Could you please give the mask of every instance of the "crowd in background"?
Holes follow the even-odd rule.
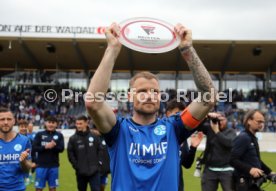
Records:
[[[85,89],[74,89],[70,88],[72,92],[78,92],[78,95],[76,94],[69,98],[69,92],[66,92],[66,99],[62,101],[62,90],[69,89],[69,84],[62,84],[51,86],[18,86],[14,87],[8,86],[4,86],[0,87],[0,106],[9,107],[14,112],[17,119],[25,119],[33,122],[35,126],[43,126],[45,118],[50,115],[56,115],[59,121],[59,128],[66,129],[74,127],[75,116],[82,113],[85,113],[85,109],[83,95],[86,91]],[[264,131],[269,132],[276,132],[276,105],[275,101],[276,96],[276,92],[266,92],[262,90],[252,90],[246,94],[241,90],[232,90],[232,101],[218,102],[215,108],[218,111],[224,111],[228,117],[228,127],[233,128],[239,131],[243,129],[242,122],[243,116],[245,111],[237,107],[236,102],[259,102],[259,109],[266,114],[266,123]],[[132,110],[132,106],[130,102],[122,102],[118,101],[116,107],[113,108],[117,115],[126,117],[131,116]],[[45,91],[50,89],[55,90],[57,97],[54,101],[50,102],[45,99],[44,95]],[[182,99],[185,105],[188,105],[191,100],[192,94],[196,95],[197,92],[193,90],[189,90],[183,94],[189,99]],[[168,89],[163,91],[169,95],[169,100],[177,97],[177,91],[174,89]],[[165,114],[166,102],[161,102],[159,113],[159,117],[163,117]],[[228,90],[223,91],[228,95]]]

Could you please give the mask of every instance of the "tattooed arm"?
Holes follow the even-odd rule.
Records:
[[[87,92],[86,96],[85,101],[86,108],[89,114],[92,118],[99,131],[103,133],[108,133],[116,123],[116,117],[110,106],[106,103],[101,95],[105,95],[108,89],[112,73],[113,68],[116,60],[119,54],[121,49],[121,45],[118,40],[119,32],[120,32],[119,27],[115,22],[110,27],[106,28],[105,35],[106,35],[107,45],[105,52],[100,64],[97,69],[90,82]]]
[[[199,97],[189,105],[187,109],[195,119],[200,120],[204,119],[210,109],[212,109],[216,102],[216,97],[217,91],[216,91],[211,78],[207,70],[198,56],[195,50],[192,45],[192,35],[191,31],[179,23],[175,28],[175,32],[181,37],[181,42],[179,48],[183,57],[187,63],[192,73],[194,80],[199,92]]]

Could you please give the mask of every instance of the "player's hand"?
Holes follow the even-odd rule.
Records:
[[[121,48],[122,45],[121,44],[118,39],[120,35],[120,26],[116,23],[112,23],[110,26],[105,29],[105,34],[108,45],[108,48],[112,48],[114,51],[114,49],[118,51],[119,52]]]
[[[202,140],[204,136],[202,132],[198,132],[197,134],[193,134],[191,137],[191,146],[197,148]]]
[[[258,168],[253,168],[255,167],[251,168],[249,173],[251,173],[249,174],[255,178],[261,177],[263,174],[264,173],[263,170],[262,170]]]
[[[180,48],[191,47],[192,45],[192,31],[186,27],[181,24],[178,23],[174,28],[175,31],[178,36],[179,34],[179,36],[181,40],[179,47]]]
[[[48,143],[45,145],[45,149],[51,149],[56,146],[55,140],[54,142],[52,139],[52,141]]]
[[[33,162],[32,161],[31,168],[36,168],[37,166],[37,164]]]
[[[21,153],[19,159],[20,162],[22,162],[26,160],[29,155],[30,149],[27,149]]]

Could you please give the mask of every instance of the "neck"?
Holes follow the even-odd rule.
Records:
[[[249,133],[250,131],[254,136],[256,133],[257,132],[251,129],[249,129]]]
[[[2,133],[1,131],[0,136],[0,138],[4,140],[5,142],[9,142],[10,141],[16,136],[16,132],[12,131],[11,131],[7,133]]]
[[[134,122],[135,122],[142,125],[147,125],[152,123],[156,121],[156,114],[143,115],[136,112],[134,112],[134,114],[132,118]]]

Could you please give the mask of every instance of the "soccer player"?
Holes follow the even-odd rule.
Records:
[[[18,126],[18,130],[19,134],[23,135],[29,138],[29,139],[32,145],[32,141],[28,136],[28,122],[25,120],[21,119],[20,121],[19,119]],[[30,180],[29,176],[31,173],[31,171],[30,171],[26,173],[25,173],[24,177],[25,181],[25,184],[26,186],[30,184]],[[33,158],[31,154],[32,159],[33,161]],[[33,166],[33,163],[32,164]]]
[[[31,167],[30,155],[29,153],[31,148],[31,144],[28,138],[13,131],[13,127],[15,123],[14,115],[9,109],[5,108],[0,108],[0,191],[14,190],[19,191],[25,191],[24,176],[26,172],[28,172]]]
[[[178,191],[184,191],[184,184],[182,166],[183,166],[187,169],[189,169],[192,165],[195,158],[197,148],[202,140],[203,138],[203,134],[202,132],[198,132],[197,135],[195,134],[194,133],[191,137],[191,143],[190,148],[186,139],[180,146],[180,168],[179,183],[179,187]],[[185,109],[185,105],[181,100],[177,100],[176,98],[169,101],[166,106],[166,116],[169,117],[173,115],[175,115]]]
[[[19,134],[27,136],[28,131],[27,126],[28,128],[28,122],[25,120],[19,120],[18,125],[18,130]]]
[[[48,116],[45,121],[45,130],[37,133],[34,140],[33,145],[34,152],[38,152],[37,163],[35,183],[36,191],[42,191],[48,181],[49,191],[55,191],[58,184],[58,179],[59,169],[58,171],[59,163],[59,154],[64,151],[64,138],[62,134],[56,130],[58,123],[58,119],[53,116]]]
[[[129,98],[133,105],[134,110],[132,118],[117,118],[109,105],[103,101],[98,96],[107,92],[109,85],[113,67],[121,49],[121,45],[118,39],[120,32],[119,26],[114,22],[105,32],[108,45],[104,54],[103,58],[90,83],[86,96],[86,107],[94,122],[97,127],[104,136],[108,147],[111,160],[111,168],[112,182],[111,187],[112,191],[127,191],[131,190],[158,191],[178,190],[179,176],[179,145],[191,135],[191,129],[197,128],[197,126],[215,104],[216,92],[208,72],[202,63],[193,47],[191,30],[179,24],[175,28],[175,32],[181,38],[181,42],[179,46],[180,52],[187,63],[194,77],[198,89],[203,95],[207,99],[195,100],[180,114],[168,118],[160,119],[156,117],[160,104],[160,88],[158,80],[156,76],[149,72],[144,72],[136,74],[130,81],[130,87]]]
[[[36,161],[38,153],[36,152],[32,149],[31,155],[32,161],[32,168],[30,172],[29,173],[29,178],[31,183],[35,182],[34,181],[33,177],[33,173],[35,172],[36,165]],[[29,122],[27,128],[28,130],[27,137],[29,137],[29,140],[30,138],[32,145],[34,140],[36,134],[37,133],[33,131],[33,123],[31,122]]]

